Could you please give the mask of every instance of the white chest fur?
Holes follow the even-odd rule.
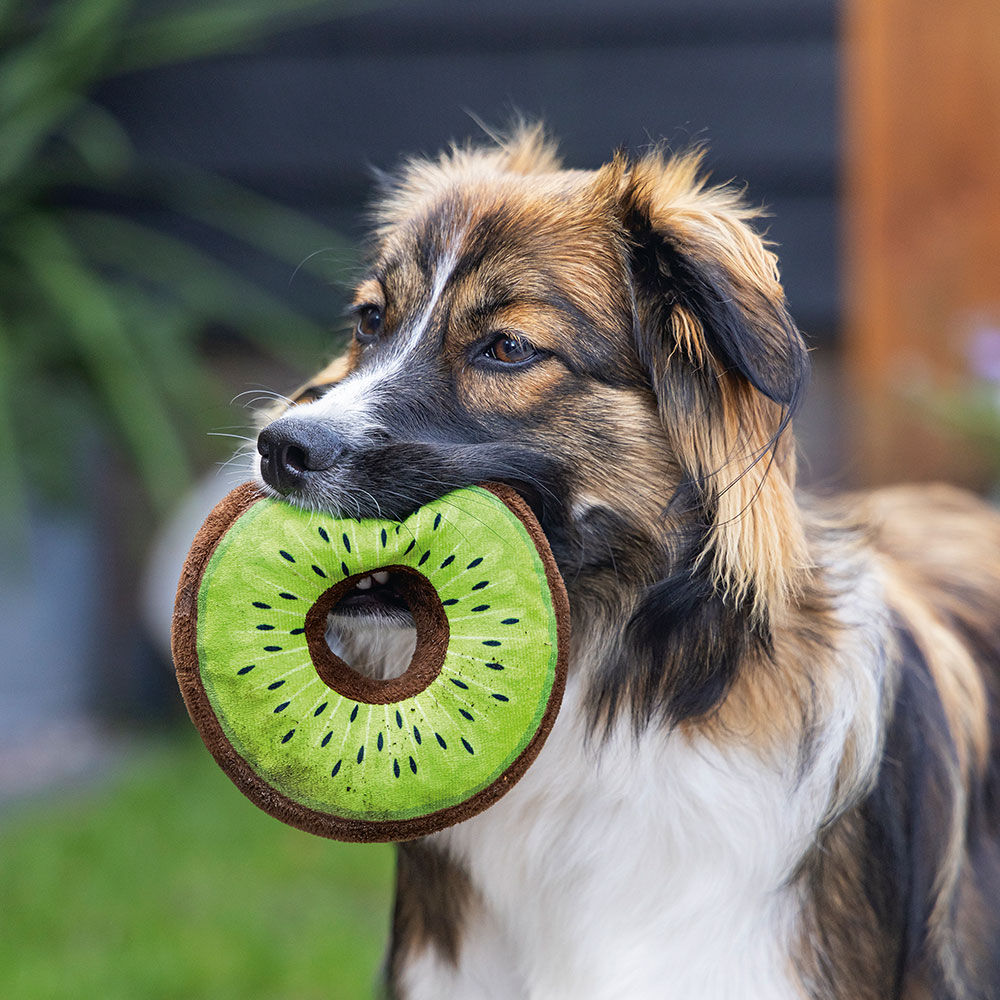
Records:
[[[437,836],[438,843],[467,867],[482,900],[462,928],[463,949],[456,969],[427,952],[411,964],[403,978],[406,1000],[528,997],[537,1000],[683,997],[687,1000],[781,1000],[798,996],[790,956],[799,913],[795,891],[784,883],[811,840],[817,819],[818,797],[747,751],[724,751],[712,744],[652,731],[636,740],[626,728],[606,741],[586,741],[576,687],[571,681],[560,716],[543,751],[516,788],[488,811]]]

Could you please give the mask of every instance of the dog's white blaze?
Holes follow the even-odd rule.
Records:
[[[441,259],[436,267],[434,281],[429,296],[427,305],[420,317],[411,327],[407,339],[408,346],[413,347],[418,343],[425,333],[439,299],[451,276],[458,258],[458,248],[461,238],[460,234],[453,240],[447,252]]]
[[[395,333],[380,350],[378,361],[367,361],[360,369],[333,386],[319,399],[296,408],[295,415],[297,419],[314,418],[329,423],[349,443],[364,444],[368,436],[380,428],[377,416],[380,395],[391,391],[397,380],[406,377],[409,358],[420,344],[457,261],[459,237],[438,263],[426,306],[414,321]]]
[[[298,419],[315,419],[328,424],[349,444],[362,445],[368,441],[370,433],[380,429],[375,414],[380,393],[386,391],[393,379],[405,373],[406,354],[402,352],[391,352],[332,386],[320,399],[296,407],[293,415]]]

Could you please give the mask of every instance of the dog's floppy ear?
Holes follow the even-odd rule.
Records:
[[[621,156],[598,174],[598,182],[613,201],[626,240],[634,305],[634,331],[639,354],[649,373],[665,429],[704,516],[704,548],[701,555],[719,592],[736,604],[746,602],[763,616],[785,599],[805,561],[805,545],[793,495],[795,471],[794,447],[785,431],[805,389],[809,367],[806,347],[786,308],[775,256],[748,223],[756,214],[731,187],[708,187],[699,176],[699,154],[668,158],[654,152],[634,163]]]

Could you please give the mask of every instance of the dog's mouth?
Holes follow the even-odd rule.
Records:
[[[388,570],[378,570],[357,580],[353,588],[347,592],[330,612],[332,617],[358,620],[367,618],[383,624],[390,624],[400,627],[414,627],[414,620],[406,596],[408,590],[403,586],[404,574]]]

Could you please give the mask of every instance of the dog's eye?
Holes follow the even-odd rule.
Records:
[[[381,307],[370,304],[361,306],[357,309],[358,321],[355,333],[356,339],[363,344],[370,344],[375,342],[381,334],[383,325],[383,319]]]
[[[495,339],[485,353],[486,357],[506,365],[517,365],[526,363],[536,357],[538,352],[528,340],[511,334],[502,334]]]

